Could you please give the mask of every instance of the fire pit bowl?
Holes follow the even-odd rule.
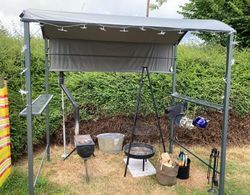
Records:
[[[153,155],[154,157],[155,152],[154,148],[151,145],[143,143],[131,143],[131,147],[130,154],[128,152],[129,148],[129,144],[126,144],[123,149],[125,153],[128,157],[128,154],[130,158],[139,159],[147,159],[152,157]]]

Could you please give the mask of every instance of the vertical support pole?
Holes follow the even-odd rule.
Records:
[[[150,0],[147,0],[146,13],[146,17],[149,17],[150,4]]]
[[[49,53],[48,44],[48,39],[45,38],[44,42],[45,48],[45,92],[47,96],[49,93],[49,73],[48,56],[48,51]],[[50,138],[49,121],[49,103],[46,108],[46,136],[47,152],[47,161],[50,161]]]
[[[63,132],[63,151],[62,158],[66,158],[68,154],[67,155],[66,146],[66,133],[65,118],[65,108],[64,93],[63,89],[61,87],[61,104],[62,112],[62,116],[63,122],[62,120]],[[64,72],[60,72],[59,75],[59,81],[60,85],[64,85]]]
[[[30,60],[30,27],[28,22],[24,22],[24,39],[26,51],[25,49],[25,68],[27,69],[25,73],[25,77],[26,91],[28,92],[26,96],[27,118],[27,136],[28,154],[28,187],[29,195],[33,195],[34,193],[33,180],[33,141],[32,122],[32,98],[31,83],[31,79]]]
[[[231,78],[232,52],[233,54],[233,37],[234,37],[233,33],[229,33],[228,35],[227,44],[227,51],[226,70],[226,82],[224,92],[224,97],[223,116],[223,125],[222,130],[221,149],[221,154],[220,171],[219,190],[219,194],[222,195],[224,194],[225,171],[226,161],[226,149],[227,141],[228,121],[229,101],[230,92]]]
[[[176,69],[177,61],[176,63],[177,59],[177,45],[175,45],[173,46],[172,55],[173,59],[172,66],[172,94],[176,92]],[[171,122],[170,126],[169,139],[169,153],[173,153],[173,147],[174,141],[173,143],[174,135],[174,119],[173,119],[169,122]],[[172,98],[172,104],[176,103],[175,102],[175,98],[173,96]]]

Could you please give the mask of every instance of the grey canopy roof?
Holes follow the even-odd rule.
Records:
[[[57,71],[76,71],[127,72],[140,72],[142,67],[148,67],[150,72],[160,72],[169,73],[176,57],[174,52],[175,48],[187,31],[197,31],[220,32],[229,33],[235,31],[231,27],[219,21],[211,20],[177,19],[155,18],[151,18],[132,16],[125,16],[98,14],[51,11],[43,10],[29,9],[22,12],[20,16],[22,21],[27,22],[40,22],[44,38],[49,38],[49,54],[51,57],[51,65],[50,70]]]
[[[53,11],[33,9],[29,9],[22,12],[20,16],[22,21],[44,23],[43,30],[43,35],[48,38],[69,38],[91,40],[95,37],[95,41],[99,37],[100,33],[99,27],[103,26],[106,27],[107,33],[102,35],[104,41],[112,41],[112,39],[121,41],[124,39],[125,42],[152,42],[157,43],[162,42],[167,39],[163,36],[155,36],[157,30],[158,34],[162,30],[167,31],[166,34],[170,43],[178,43],[183,36],[179,31],[185,32],[190,31],[200,31],[225,32],[227,33],[236,31],[225,23],[215,20],[184,19],[151,18],[134,16],[109,15],[105,14],[95,14],[85,13],[69,12]],[[81,25],[85,25],[91,28],[91,32],[85,37],[80,29]],[[71,33],[63,33],[57,30],[62,26]],[[124,27],[130,31],[130,33],[122,33],[118,32]],[[142,27],[148,30],[148,32],[138,29]],[[94,37],[90,36],[91,33]],[[98,26],[98,32],[96,29]],[[121,28],[118,31],[117,28]]]

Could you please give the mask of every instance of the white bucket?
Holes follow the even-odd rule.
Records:
[[[120,133],[105,133],[97,135],[99,148],[101,151],[109,153],[119,153],[122,149],[124,139],[124,135]]]

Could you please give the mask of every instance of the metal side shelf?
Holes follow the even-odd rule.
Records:
[[[44,110],[47,106],[51,100],[53,96],[54,95],[46,94],[42,94],[44,95],[39,95],[32,103],[32,115],[41,115]],[[27,108],[24,108],[20,113],[19,115],[25,117],[27,116]]]
[[[204,100],[194,99],[190,97],[178,94],[179,93],[175,93],[171,94],[172,97],[188,101],[189,102],[195,103],[201,105],[212,108],[219,110],[223,110],[223,105],[218,104],[209,102]]]

